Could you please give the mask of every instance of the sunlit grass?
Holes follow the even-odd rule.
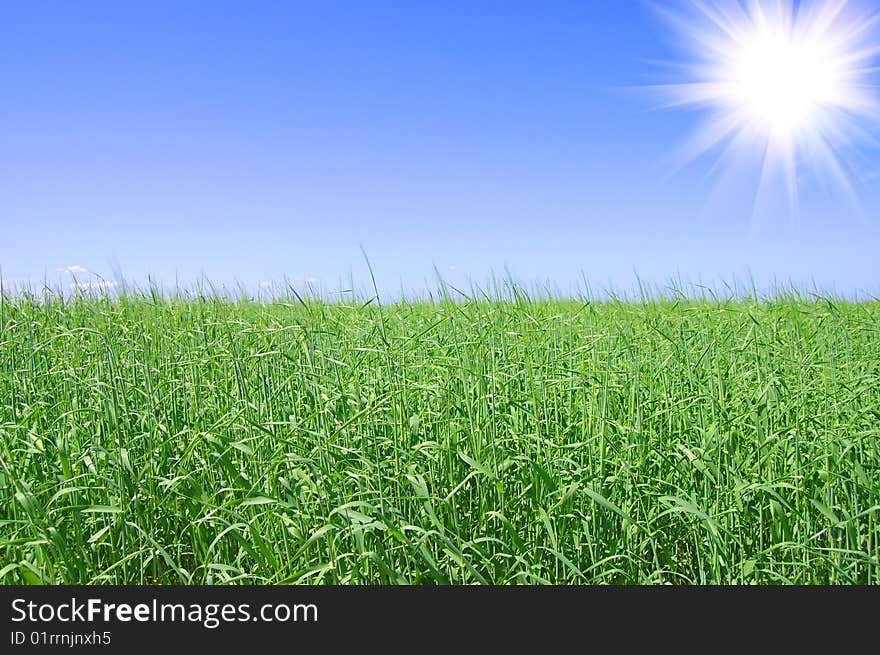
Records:
[[[185,298],[122,291],[117,297],[4,296],[0,321],[0,583],[803,583],[878,584],[880,568],[880,303],[785,295],[773,298],[643,298],[637,301],[541,298],[509,286],[500,291],[380,305],[375,299],[329,301],[288,295],[266,302],[198,294]]]

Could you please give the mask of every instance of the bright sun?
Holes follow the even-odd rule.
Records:
[[[873,13],[844,0],[713,0],[691,0],[695,13],[687,15],[665,12],[673,27],[687,38],[681,41],[694,51],[682,67],[688,78],[683,83],[652,87],[665,97],[664,107],[690,107],[708,110],[708,118],[680,151],[682,165],[724,144],[723,157],[739,163],[747,159],[760,167],[762,188],[775,171],[780,171],[793,208],[799,167],[808,162],[823,180],[830,179],[851,193],[850,176],[852,167],[846,155],[867,135],[858,122],[880,117],[870,78],[877,72],[873,61],[880,52],[875,27],[880,17],[874,8]]]
[[[762,34],[752,42],[743,44],[743,50],[733,62],[730,70],[733,101],[740,104],[745,112],[764,125],[770,133],[784,133],[809,126],[823,106],[833,105],[835,98],[835,82],[840,77],[833,58],[817,44],[798,44],[788,34]]]

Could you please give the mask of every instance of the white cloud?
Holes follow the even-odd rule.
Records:
[[[62,268],[58,268],[57,271],[62,273],[73,274],[86,274],[90,273],[89,269],[80,265],[76,264]]]
[[[92,282],[81,282],[70,284],[71,289],[82,291],[107,290],[113,289],[118,284],[114,281],[96,281]]]

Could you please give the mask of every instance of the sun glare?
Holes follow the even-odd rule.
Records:
[[[742,52],[733,63],[732,70],[734,100],[742,105],[743,110],[762,123],[770,133],[785,133],[810,126],[820,108],[833,104],[835,81],[838,76],[832,59],[827,52],[812,44],[796,44],[787,34],[775,35],[767,34],[752,43],[745,44]]]
[[[853,167],[849,157],[867,134],[860,122],[879,118],[880,111],[872,86],[880,40],[875,30],[878,14],[845,0],[739,0],[692,1],[694,13],[664,13],[693,53],[682,68],[687,78],[681,83],[652,87],[666,99],[662,107],[691,107],[709,111],[707,119],[680,151],[680,166],[722,146],[727,164],[748,161],[759,168],[763,190],[774,171],[781,174],[782,184],[794,206],[799,171],[808,164],[823,180],[830,180],[852,195],[851,176]]]

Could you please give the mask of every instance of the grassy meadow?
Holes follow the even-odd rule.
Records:
[[[512,287],[500,293],[449,296],[442,290],[432,299],[381,304],[375,299],[329,301],[288,294],[268,302],[206,294],[168,298],[148,291],[74,297],[5,295],[0,310],[0,583],[191,584],[305,583],[400,584],[624,583],[629,584],[880,584],[880,304],[793,294],[715,298],[674,294],[630,300],[550,299]]]

